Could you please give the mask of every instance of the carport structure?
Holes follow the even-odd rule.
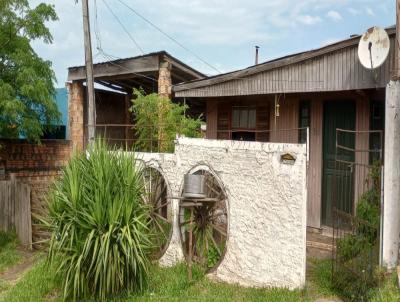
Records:
[[[69,109],[70,138],[75,148],[83,149],[88,126],[95,127],[98,134],[105,135],[116,142],[122,142],[133,141],[133,119],[129,109],[131,105],[133,88],[141,88],[147,93],[157,93],[162,96],[174,99],[171,89],[172,85],[192,80],[204,78],[204,75],[164,51],[160,51],[140,56],[115,60],[94,64],[94,78],[96,85],[95,93],[96,103],[96,125],[87,125],[87,103],[85,82],[86,78],[86,71],[85,66],[70,67],[68,71]],[[202,107],[187,100],[189,105],[192,109],[193,114],[198,114],[204,111]]]

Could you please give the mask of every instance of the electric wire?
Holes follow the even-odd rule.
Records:
[[[102,48],[101,41],[101,34],[98,22],[98,13],[97,4],[97,0],[94,0],[94,7],[95,15],[94,28],[96,40],[96,47],[97,49],[101,49]]]
[[[144,52],[140,45],[139,44],[133,37],[121,21],[108,4],[105,0],[102,0],[105,5],[109,11],[114,17],[131,40],[140,51],[143,56]]]
[[[108,54],[101,49],[99,50],[99,54],[103,56],[107,61],[103,63],[108,63],[115,66],[123,69],[134,75],[145,78],[154,82],[158,82],[158,80],[149,76],[148,76],[138,73],[133,72],[131,69],[127,68],[124,66],[114,61],[117,59],[122,59],[109,54]]]
[[[177,40],[170,35],[164,31],[158,26],[156,25],[151,21],[142,15],[130,6],[123,1],[122,0],[118,0],[118,1],[132,12],[161,33],[186,51],[195,57],[203,63],[212,69],[218,72],[218,74],[222,72],[203,59],[198,55],[194,52],[192,51]]]

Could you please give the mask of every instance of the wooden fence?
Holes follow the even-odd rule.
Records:
[[[30,194],[30,188],[27,184],[19,182],[12,176],[11,180],[0,181],[0,230],[5,231],[11,231],[15,230],[22,245],[30,249],[32,248],[32,232],[31,217]]]

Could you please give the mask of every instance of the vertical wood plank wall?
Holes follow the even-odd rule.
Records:
[[[26,184],[18,182],[14,179],[4,181],[0,181],[0,230],[5,231],[11,231],[15,230],[22,245],[24,245],[30,249],[32,246],[32,231],[31,218],[30,195],[30,187]]]
[[[270,142],[283,143],[298,143],[298,139],[299,131],[297,130],[299,127],[299,111],[298,113],[299,104],[298,100],[294,98],[290,98],[286,97],[285,99],[281,99],[280,102],[279,117],[276,117],[276,124],[275,121],[275,106],[274,102],[271,103],[270,118],[270,129],[272,130],[270,134]],[[289,130],[287,131],[279,131],[281,130]]]
[[[318,228],[320,228],[321,220],[322,174],[323,131],[323,100],[315,98],[311,100],[310,107],[310,146],[309,155],[310,157],[308,171],[308,187],[307,226]]]
[[[368,167],[369,161],[369,152],[358,152],[361,150],[369,150],[369,133],[357,132],[355,139],[355,149],[358,150],[355,155],[355,163],[356,161],[354,180],[355,181],[354,188],[354,207],[355,207],[359,198],[365,191],[366,187],[366,183],[365,181],[368,176],[369,171]],[[361,97],[356,100],[356,131],[368,131],[370,127],[370,102],[369,98],[365,97]],[[355,214],[355,208],[354,209]]]
[[[206,117],[207,121],[206,136],[209,139],[216,139],[217,137],[217,131],[218,111],[218,104],[216,101],[212,101],[208,100],[206,104]]]

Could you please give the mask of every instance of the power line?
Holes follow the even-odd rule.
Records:
[[[98,13],[97,4],[97,0],[94,0],[95,18],[94,24],[94,28],[96,39],[96,43],[97,49],[101,49],[102,48],[101,41],[101,35],[98,23]]]
[[[148,19],[139,13],[134,9],[123,1],[122,0],[118,0],[120,3],[126,7],[136,15],[149,24],[157,30],[186,51],[194,56],[199,60],[211,68],[219,73],[222,73],[218,69],[213,66],[203,59],[198,55],[189,49],[181,43],[171,36],[165,32],[159,27],[153,23]]]
[[[104,0],[102,0],[104,4],[105,4],[107,8],[117,21],[128,36],[131,40],[136,46],[140,51],[143,56],[144,52],[143,50],[138,43],[129,32],[123,24],[118,17],[113,11],[106,1]]]
[[[154,82],[158,82],[158,80],[154,78],[138,73],[133,72],[131,69],[127,68],[124,66],[115,62],[116,59],[122,59],[109,54],[108,54],[101,49],[99,49],[99,54],[103,56],[106,60],[107,58],[107,63],[123,69],[127,71],[129,71],[129,73],[145,78]]]

